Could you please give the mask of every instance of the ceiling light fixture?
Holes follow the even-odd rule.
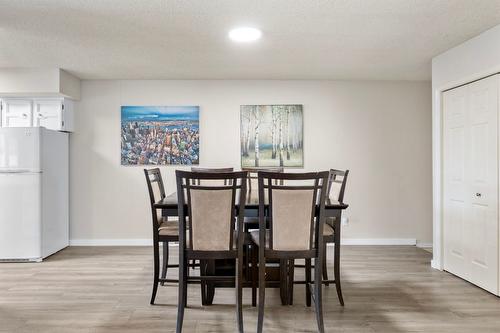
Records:
[[[255,41],[261,38],[262,34],[263,33],[259,30],[255,28],[249,27],[240,27],[238,28],[232,29],[229,33],[229,38],[235,42],[246,43]]]

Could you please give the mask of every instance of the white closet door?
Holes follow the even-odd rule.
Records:
[[[443,153],[443,206],[444,264],[447,271],[462,277],[468,279],[467,258],[466,244],[467,240],[466,221],[469,219],[467,215],[470,204],[465,176],[466,166],[465,146],[468,134],[467,121],[467,87],[460,87],[444,93],[443,100],[444,146]]]
[[[443,191],[444,247],[444,269],[461,277],[491,292],[498,294],[498,92],[498,76],[493,76],[444,93],[443,100],[444,145],[443,150],[443,172],[444,176]]]
[[[468,90],[469,101],[470,149],[470,187],[471,213],[470,222],[467,226],[470,253],[469,257],[470,265],[470,281],[487,290],[496,293],[498,292],[498,104],[498,76],[488,78],[478,81],[469,85]]]

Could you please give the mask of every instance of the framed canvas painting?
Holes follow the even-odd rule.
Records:
[[[302,105],[241,105],[240,110],[241,167],[303,167],[303,118]]]
[[[141,165],[190,165],[199,164],[199,106],[121,106],[121,164],[126,166]]]

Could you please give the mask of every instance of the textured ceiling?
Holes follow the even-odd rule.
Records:
[[[46,0],[42,1],[0,0],[0,67],[60,67],[84,79],[379,79],[430,80],[430,62],[432,57],[500,23],[500,0],[252,0],[142,0]],[[263,32],[263,38],[259,42],[249,45],[234,44],[227,37],[228,29],[242,25],[258,26]]]

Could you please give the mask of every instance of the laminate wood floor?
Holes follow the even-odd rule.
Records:
[[[170,332],[175,331],[177,295],[177,285],[159,287],[157,299],[158,305],[149,306],[152,271],[152,249],[147,247],[70,247],[52,256],[42,263],[0,263],[0,332]],[[414,247],[394,246],[344,246],[342,268],[345,307],[339,306],[334,285],[324,288],[324,310],[327,332],[440,332],[500,332],[500,299],[450,274],[431,269],[430,265],[431,253]],[[217,290],[213,306],[202,307],[198,285],[189,286],[188,307],[185,313],[184,332],[236,332],[232,289]],[[267,289],[266,296],[265,332],[316,332],[316,324],[313,308],[305,308],[304,286],[296,286],[293,306],[280,306],[278,289]],[[244,317],[245,331],[255,333],[257,310],[250,305],[250,290],[244,290]],[[297,272],[298,277],[304,273]]]

